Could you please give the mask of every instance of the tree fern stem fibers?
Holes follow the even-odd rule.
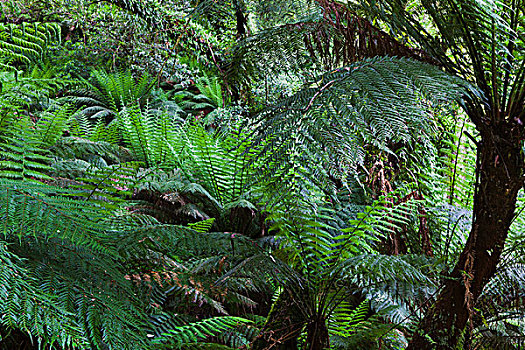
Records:
[[[305,321],[299,300],[297,294],[290,290],[284,290],[273,305],[266,322],[260,334],[253,343],[251,349],[256,350],[274,349],[277,350],[298,350],[299,346],[298,339]],[[296,294],[296,297],[292,296]]]
[[[322,350],[329,346],[329,335],[324,316],[322,313],[318,313],[315,318],[309,321],[306,328],[307,332],[306,345],[305,349],[312,350]]]
[[[510,119],[487,128],[479,127],[482,139],[478,146],[478,163],[477,170],[478,184],[474,198],[473,224],[469,237],[461,255],[453,270],[446,278],[444,286],[433,307],[427,314],[420,325],[420,329],[414,336],[407,350],[434,349],[455,349],[459,339],[473,326],[472,319],[476,302],[487,282],[495,273],[514,214],[518,192],[522,186],[524,157],[521,148],[521,136],[517,125]]]

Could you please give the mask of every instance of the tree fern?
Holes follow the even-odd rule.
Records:
[[[357,307],[352,310],[352,308],[348,306],[345,307],[344,302],[342,302],[338,310],[333,314],[331,319],[328,322],[328,326],[331,333],[336,336],[347,337],[352,334],[356,330],[355,325],[360,323],[366,320],[369,309],[369,301],[364,299]]]
[[[344,337],[352,337],[355,333],[350,332],[344,335],[337,326],[339,320],[351,317],[351,310],[359,305],[360,297],[368,300],[372,312],[378,315],[369,327],[377,330],[368,333],[370,345],[378,342],[380,337],[392,333],[397,326],[381,327],[379,319],[402,324],[406,328],[414,319],[410,318],[410,304],[415,300],[422,301],[435,291],[435,281],[430,276],[436,273],[433,267],[435,263],[426,258],[415,256],[387,256],[376,253],[375,246],[378,238],[408,223],[415,216],[408,213],[417,213],[417,203],[413,201],[390,207],[385,198],[347,215],[341,228],[332,217],[329,205],[322,202],[316,203],[303,199],[304,203],[291,209],[287,201],[281,201],[282,207],[278,212],[275,208],[268,219],[273,223],[272,229],[282,238],[280,249],[275,251],[273,255],[289,263],[297,275],[286,270],[280,272],[275,278],[287,292],[282,298],[293,304],[295,326],[285,332],[297,332],[305,326],[304,341],[309,344],[328,346],[330,336],[338,337],[341,345]],[[286,319],[284,310],[270,314],[265,332],[275,332],[279,338],[281,330],[274,329],[280,324],[275,318]],[[324,341],[322,333],[316,333],[315,329],[321,330],[327,328]],[[306,190],[298,186],[295,190],[305,196]],[[316,196],[314,191],[307,197],[311,201]],[[348,329],[348,325],[343,322],[340,327]]]
[[[39,118],[35,125],[35,130],[36,142],[40,142],[39,146],[48,149],[54,146],[62,136],[67,127],[68,120],[73,112],[72,106],[68,105],[58,106],[56,109],[49,109],[39,115]]]
[[[405,59],[383,58],[375,58],[356,63],[352,66],[335,70],[327,73],[299,92],[260,114],[260,139],[269,139],[266,149],[267,164],[277,164],[281,167],[289,166],[290,162],[283,162],[293,145],[300,150],[306,169],[312,168],[309,164],[322,164],[328,174],[339,177],[354,173],[363,162],[364,150],[362,145],[370,144],[388,152],[388,142],[402,141],[407,142],[417,139],[426,139],[433,134],[432,104],[449,103],[454,100],[460,101],[462,96],[468,92],[468,87],[461,81],[444,73],[432,66]]]
[[[151,224],[132,233],[125,231],[119,244],[126,256],[134,257],[146,247],[148,252],[142,256],[134,274],[128,277],[134,282],[148,287],[152,300],[166,310],[172,310],[178,314],[197,308],[198,312],[179,316],[166,312],[155,312],[152,316],[151,338],[157,343],[164,343],[168,346],[181,346],[186,342],[188,347],[200,348],[202,341],[218,341],[225,344],[247,344],[251,338],[255,336],[256,330],[247,326],[230,327],[222,330],[221,334],[195,333],[209,326],[213,327],[215,319],[201,319],[200,314],[210,309],[213,314],[227,315],[234,304],[254,308],[256,303],[249,298],[249,293],[254,291],[261,292],[260,287],[267,278],[261,275],[252,277],[247,272],[256,267],[269,267],[275,264],[263,250],[253,241],[241,235],[214,232],[206,233],[175,225]],[[130,248],[130,242],[140,242],[134,246]],[[239,319],[228,316],[225,321]],[[189,332],[193,333],[196,337],[188,338]],[[144,266],[144,260],[153,265]],[[200,340],[198,344],[192,344],[198,340],[197,336]],[[236,270],[231,274],[232,267]],[[247,266],[246,271],[241,266]]]
[[[74,327],[81,330],[82,340],[98,348],[105,344],[111,348],[129,348],[131,336],[134,348],[145,344],[141,331],[146,325],[143,312],[137,306],[141,303],[132,296],[131,285],[123,277],[122,271],[115,264],[118,259],[117,251],[112,245],[107,225],[102,224],[104,214],[92,205],[64,198],[65,190],[37,184],[33,185],[3,181],[1,195],[2,238],[9,243],[8,249],[21,258],[20,265],[25,268],[30,279],[36,282],[30,290],[50,297],[56,307],[65,311],[61,321],[67,325],[64,330],[53,335],[42,332],[31,333],[36,336],[42,336],[43,341],[52,341],[58,334],[65,338],[59,342],[72,342],[72,334],[67,334],[69,328]],[[60,325],[48,319],[49,324],[41,328],[51,330]],[[12,328],[24,330],[24,324],[11,324]],[[28,316],[33,318],[37,315],[33,310]],[[1,311],[12,310],[12,305]],[[123,299],[123,295],[127,295],[129,299]]]
[[[66,99],[79,107],[83,106],[82,113],[95,121],[102,120],[107,123],[114,119],[120,110],[129,105],[141,104],[145,103],[149,96],[150,92],[154,85],[153,80],[148,74],[144,74],[136,80],[130,71],[126,71],[111,73],[106,72],[102,70],[96,70],[92,72],[93,77],[92,82],[86,82],[88,85],[88,89],[84,89],[73,92],[71,96]]]
[[[515,218],[509,235],[508,244],[504,251],[504,256],[493,278],[488,282],[478,303],[479,314],[474,319],[473,343],[481,349],[500,348],[518,348],[524,344],[523,336],[524,330],[522,305],[525,293],[525,262],[523,258],[522,230],[525,218],[520,210]],[[523,193],[518,198],[518,202],[521,208],[524,202]]]
[[[336,349],[379,349],[383,348],[394,349],[400,349],[406,340],[400,331],[398,332],[393,331],[394,327],[390,324],[381,321],[381,313],[370,315],[370,300],[364,300],[354,308],[348,305],[341,305],[328,321],[328,326],[331,334],[330,341],[332,347]]]
[[[256,18],[260,24],[253,33],[235,46],[226,76],[229,81],[249,83],[252,76],[265,81],[266,92],[271,89],[276,76],[281,72],[306,72],[310,74],[315,71],[335,69],[368,58],[378,56],[389,56],[406,57],[430,63],[434,62],[430,56],[421,50],[408,47],[403,40],[390,35],[359,12],[352,9],[348,4],[335,1],[302,1],[302,6],[282,1],[256,2],[255,7],[264,11],[255,15],[263,18]],[[290,13],[286,12],[286,8],[301,7]],[[203,0],[199,7],[209,3]]]
[[[236,145],[230,143],[229,137],[223,138],[221,134],[215,135],[207,132],[202,125],[197,124],[193,126],[188,125],[189,130],[181,134],[182,138],[177,142],[183,142],[184,148],[180,149],[179,161],[183,169],[193,172],[188,173],[189,177],[193,176],[201,180],[206,189],[210,192],[213,197],[218,199],[222,206],[232,202],[240,196],[243,191],[243,181],[246,182],[248,175],[244,166],[247,162],[254,154],[245,152],[250,144],[243,144],[242,138]],[[184,164],[187,160],[190,164]],[[244,142],[249,143],[249,139]],[[175,145],[171,147],[176,147],[179,145]],[[172,149],[176,151],[177,147]]]

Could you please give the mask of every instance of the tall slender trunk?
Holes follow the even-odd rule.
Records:
[[[247,16],[244,12],[243,5],[244,4],[237,4],[235,11],[237,38],[240,39],[244,38],[246,36]]]
[[[524,158],[521,149],[519,126],[510,122],[503,121],[497,124],[481,129],[481,141],[478,146],[478,156],[476,172],[478,184],[474,200],[473,225],[465,247],[454,269],[446,279],[434,306],[423,319],[419,330],[410,343],[407,350],[439,349],[453,349],[463,334],[471,334],[468,330],[475,303],[488,281],[495,273],[515,211],[517,194],[522,185],[523,164]]]

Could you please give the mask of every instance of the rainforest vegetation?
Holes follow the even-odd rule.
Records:
[[[0,0],[0,349],[92,350],[221,349],[269,350],[374,349],[522,349],[525,345],[525,199],[522,189],[525,181],[525,2],[521,0],[251,0]]]

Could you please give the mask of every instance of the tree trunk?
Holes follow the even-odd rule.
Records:
[[[418,331],[411,340],[407,350],[440,349],[453,349],[461,338],[470,334],[466,327],[470,327],[470,321],[477,300],[486,284],[495,273],[515,211],[517,194],[522,185],[523,164],[524,160],[520,145],[520,135],[517,131],[519,127],[509,122],[495,124],[481,129],[481,141],[478,145],[478,156],[476,172],[478,183],[474,200],[473,225],[465,247],[452,273],[445,279],[444,286],[431,310],[425,316]]]
[[[237,38],[240,39],[244,38],[246,35],[247,15],[244,14],[243,8],[239,4],[236,8],[235,14],[236,22],[236,26]]]

